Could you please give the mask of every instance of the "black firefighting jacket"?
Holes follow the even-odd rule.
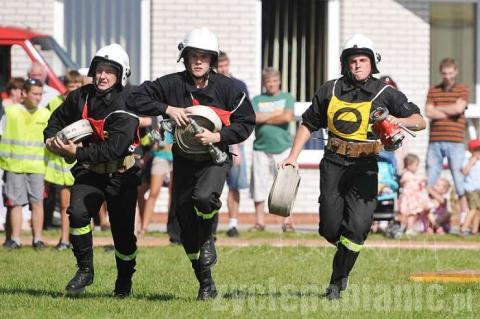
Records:
[[[166,106],[181,107],[185,108],[194,105],[192,98],[197,100],[201,105],[217,107],[224,110],[231,111],[238,105],[242,98],[243,94],[235,85],[232,79],[216,73],[212,71],[209,75],[208,86],[204,88],[199,89],[194,86],[193,81],[187,72],[185,71],[167,75],[159,78],[154,81],[147,81],[138,87],[132,90],[127,103],[129,109],[143,115],[156,116],[160,115],[165,116]],[[247,96],[235,112],[232,113],[230,118],[231,124],[228,126],[223,126],[220,132],[221,138],[221,146],[224,150],[226,145],[240,143],[249,137],[253,130],[255,125],[255,114]]]

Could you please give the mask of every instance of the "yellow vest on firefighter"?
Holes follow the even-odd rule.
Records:
[[[334,83],[332,91],[332,97],[328,105],[327,114],[328,126],[328,130],[337,136],[344,139],[364,142],[368,140],[368,132],[371,131],[371,126],[369,122],[370,113],[372,110],[372,105],[376,98],[389,86],[385,85],[370,101],[358,102],[347,102],[342,100],[335,95],[335,89],[338,78]]]
[[[17,173],[28,173],[45,174],[45,145],[43,141],[43,131],[47,125],[48,120],[50,116],[50,111],[45,108],[39,108],[33,112],[29,112],[23,105],[17,104],[5,107],[6,126],[0,141],[0,168],[6,171]]]
[[[54,184],[65,186],[72,186],[74,182],[74,178],[70,171],[70,170],[74,165],[76,163],[68,164],[64,159],[64,158],[51,152],[46,149],[46,155],[47,161],[45,174],[44,179],[48,182]],[[50,100],[48,107],[52,113],[64,102],[64,97],[60,95]]]

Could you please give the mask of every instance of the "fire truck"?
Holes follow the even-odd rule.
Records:
[[[62,82],[62,76],[69,70],[73,69],[78,70],[78,66],[74,63],[62,47],[56,42],[54,38],[48,35],[35,32],[33,30],[15,27],[0,26],[0,90],[4,98],[6,82],[12,77],[17,76],[26,78],[27,71],[33,61],[37,61],[45,66],[48,74],[47,83],[52,87],[63,93],[66,89]]]

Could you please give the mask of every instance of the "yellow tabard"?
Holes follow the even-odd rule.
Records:
[[[350,140],[365,141],[367,140],[367,134],[369,126],[369,117],[372,105],[372,101],[354,103],[342,101],[333,95],[329,103],[327,115],[328,119],[328,130],[337,136]]]
[[[327,115],[328,123],[328,130],[338,137],[349,140],[364,141],[368,140],[367,136],[367,132],[372,130],[369,124],[369,118],[372,108],[372,102],[389,86],[384,86],[375,96],[371,101],[357,102],[346,102],[341,100],[335,96],[335,90],[336,80],[333,88],[332,97],[328,105]]]

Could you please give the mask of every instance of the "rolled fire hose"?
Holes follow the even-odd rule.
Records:
[[[269,213],[285,217],[290,216],[298,190],[300,181],[300,177],[296,168],[290,165],[288,165],[283,168],[279,168],[271,189],[268,200]]]
[[[71,124],[66,127],[57,133],[56,136],[61,139],[64,143],[68,143],[69,140],[75,143],[78,143],[90,136],[94,133],[89,121],[86,119],[82,119]]]
[[[83,119],[75,122],[67,126],[57,133],[55,136],[62,140],[62,142],[66,144],[70,141],[75,143],[79,143],[86,138],[90,136],[94,133],[89,121],[87,119]],[[65,161],[70,164],[74,163],[76,158],[65,157]]]

